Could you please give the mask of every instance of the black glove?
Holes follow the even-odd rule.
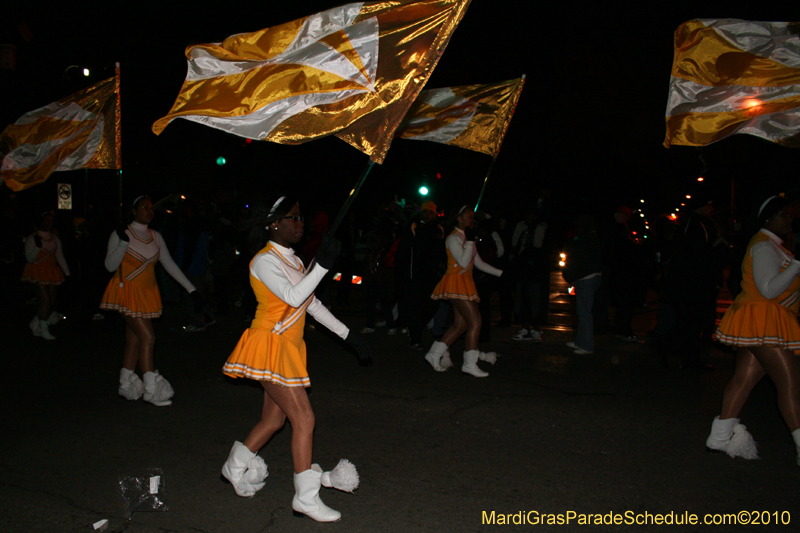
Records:
[[[42,246],[42,240],[41,236],[37,233],[35,234],[34,235],[34,239],[35,245],[37,248],[41,248]]]
[[[361,336],[350,330],[350,331],[345,341],[355,349],[358,357],[358,361],[361,366],[368,366],[372,364],[372,351],[366,340]]]
[[[465,236],[467,241],[473,241],[473,243],[476,239],[476,234],[475,230],[471,227],[466,227],[464,230]]]
[[[341,242],[337,239],[323,232],[322,237],[322,242],[315,257],[317,263],[322,267],[328,270],[332,268],[336,259],[341,251]]]
[[[129,237],[127,233],[126,232],[127,226],[123,225],[118,225],[120,226],[117,226],[115,232],[116,230],[117,235],[121,241],[129,242]]]
[[[202,312],[205,306],[205,301],[199,291],[195,290],[189,294],[190,297],[193,303],[194,311],[196,313]]]

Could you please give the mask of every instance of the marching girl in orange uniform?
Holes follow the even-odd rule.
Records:
[[[724,391],[721,414],[713,421],[711,432],[706,442],[707,450],[713,452],[725,452],[732,457],[758,458],[756,445],[744,426],[739,423],[739,414],[754,386],[767,374],[776,385],[779,410],[792,435],[798,452],[797,462],[800,466],[800,340],[800,324],[797,319],[800,308],[800,262],[784,247],[781,236],[791,232],[792,220],[786,200],[774,195],[761,204],[758,213],[760,229],[750,241],[742,265],[742,291],[722,318],[716,334],[720,342],[737,347],[734,375]]]
[[[249,497],[262,488],[268,474],[266,465],[257,453],[284,424],[287,417],[292,427],[291,449],[293,458],[295,495],[291,505],[296,515],[305,515],[317,521],[328,522],[340,520],[341,514],[325,505],[319,497],[320,486],[352,491],[357,487],[358,477],[354,467],[344,460],[331,472],[325,472],[316,464],[312,464],[313,435],[315,419],[305,388],[311,386],[306,366],[306,347],[303,336],[306,313],[310,313],[318,322],[355,347],[362,362],[370,361],[369,346],[330,313],[312,292],[332,267],[341,247],[340,242],[325,235],[315,258],[317,263],[309,272],[290,246],[302,240],[304,224],[299,205],[295,200],[282,196],[272,206],[265,222],[270,241],[250,262],[250,281],[258,302],[255,317],[223,367],[223,372],[230,377],[243,377],[259,381],[264,390],[261,420],[255,425],[244,442],[235,442],[222,469],[223,476],[230,481],[239,496]]]
[[[54,325],[63,317],[53,310],[56,302],[56,287],[63,283],[66,277],[71,274],[63,255],[61,242],[59,238],[51,232],[53,221],[53,213],[49,211],[41,214],[37,224],[37,231],[26,238],[25,245],[25,253],[27,261],[21,279],[34,284],[38,306],[37,313],[29,324],[30,328],[35,336],[50,340],[56,339],[49,331],[48,325]]]
[[[126,323],[126,343],[120,375],[119,394],[129,400],[136,400],[140,398],[157,406],[169,406],[174,392],[169,382],[159,374],[154,365],[154,352],[155,336],[151,320],[162,315],[162,305],[154,268],[156,262],[160,262],[166,271],[196,299],[196,290],[172,259],[161,235],[148,227],[154,216],[153,203],[148,196],[140,196],[133,203],[132,211],[134,219],[127,227],[120,227],[110,235],[105,265],[109,272],[115,273],[108,285],[100,305],[101,309],[119,311]],[[143,375],[143,382],[135,373],[137,363]]]
[[[478,305],[479,299],[472,275],[473,267],[494,276],[500,277],[503,271],[492,266],[482,260],[475,247],[475,234],[473,226],[475,212],[465,205],[458,211],[455,228],[445,241],[448,262],[446,273],[436,287],[431,297],[436,300],[449,299],[453,307],[454,321],[452,325],[445,333],[440,341],[435,341],[425,357],[435,370],[444,371],[453,366],[447,350],[462,334],[466,333],[462,372],[478,377],[485,377],[489,375],[476,365],[479,358],[494,363],[496,359],[496,354],[483,354],[477,349],[481,326],[481,318]]]

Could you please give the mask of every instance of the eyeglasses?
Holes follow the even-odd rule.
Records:
[[[304,223],[304,216],[293,215],[290,215],[282,217],[282,220],[287,219],[291,220],[295,222]]]

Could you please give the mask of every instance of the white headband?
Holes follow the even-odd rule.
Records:
[[[138,197],[132,202],[132,208],[135,208],[137,203],[143,198],[145,198],[149,196],[147,195],[142,195]]]
[[[764,201],[759,210],[757,216],[759,216],[760,217],[764,209],[770,201],[778,197],[775,195]]]
[[[465,205],[459,210],[458,215],[459,215],[469,206]]]
[[[281,202],[286,198],[285,196],[281,196],[274,204],[271,209],[268,216],[270,217],[273,216]]]

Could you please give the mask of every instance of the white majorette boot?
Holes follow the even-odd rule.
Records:
[[[123,367],[120,371],[120,380],[119,394],[128,400],[138,400],[143,396],[144,390],[144,384],[135,372],[127,369]]]
[[[794,431],[793,430],[792,435],[796,447],[798,455],[797,458],[797,463],[799,467],[800,465],[800,429],[798,429]]]
[[[454,366],[451,359],[449,350],[445,350],[440,359],[439,363],[440,367],[446,370]]]
[[[313,464],[311,468],[299,474],[295,473],[293,477],[294,480],[295,494],[292,501],[292,508],[295,515],[299,517],[305,515],[319,522],[332,522],[340,520],[341,513],[326,506],[319,497],[319,491],[321,487],[321,477],[323,473],[321,468],[317,464]]]
[[[37,331],[34,334],[35,336],[43,338],[47,340],[54,340],[55,338],[49,331],[48,325],[47,321],[43,320],[39,320],[38,327]]]
[[[740,424],[738,418],[720,419],[716,416],[712,424],[711,432],[706,442],[707,451],[712,453],[717,452],[726,452],[731,458],[740,457],[747,459],[758,459],[757,446],[751,435],[747,431],[745,426]]]
[[[172,404],[170,398],[174,395],[174,391],[169,382],[160,375],[157,370],[152,372],[148,372],[144,374],[144,391],[143,398],[144,400],[157,406],[168,406]]]
[[[30,323],[29,322],[29,327],[34,335],[38,337],[39,324],[39,320],[38,316],[34,316]]]
[[[463,357],[464,359],[462,367],[462,372],[478,377],[486,377],[490,374],[481,370],[477,365],[480,352],[477,350],[473,350],[465,351]]]
[[[434,369],[439,372],[447,370],[441,366],[440,361],[442,357],[447,350],[447,346],[445,343],[438,341],[434,341],[429,351],[425,356],[425,360],[429,362]]]
[[[496,363],[497,359],[500,355],[495,352],[479,352],[479,360],[487,362],[493,365]]]
[[[222,468],[222,474],[232,485],[237,495],[244,497],[253,497],[256,492],[264,487],[268,472],[267,466],[263,459],[240,442],[236,441],[231,450],[228,458]]]

